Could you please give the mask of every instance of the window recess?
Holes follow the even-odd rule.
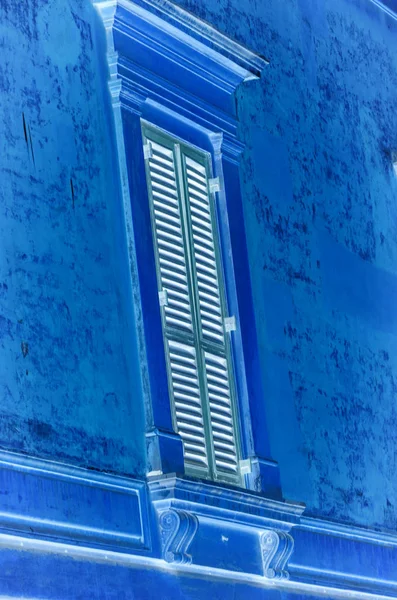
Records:
[[[158,290],[162,316],[163,334],[174,428],[183,440],[185,471],[190,475],[241,484],[238,422],[229,338],[230,323],[235,323],[227,315],[217,232],[214,199],[219,187],[219,180],[212,178],[210,158],[208,154],[181,142],[158,129],[143,123],[144,151],[157,271]]]
[[[277,463],[272,459],[265,408],[271,398],[263,388],[240,183],[239,164],[243,146],[237,138],[236,89],[247,81],[259,78],[268,61],[168,0],[93,0],[105,28],[110,92],[113,108],[121,198],[129,265],[127,298],[131,295],[131,347],[139,361],[134,397],[140,397],[146,449],[145,473],[152,478],[156,473],[165,479],[172,473],[186,473],[233,483],[280,499],[281,489]],[[220,266],[215,223],[219,228],[223,271]],[[201,217],[207,212],[210,216],[209,232]],[[214,195],[218,220],[214,219]],[[225,309],[225,285],[229,310]],[[233,374],[231,369],[230,350],[233,354]],[[211,164],[215,165],[216,173],[211,174]],[[165,400],[170,389],[171,403]],[[156,238],[153,246],[153,224]]]

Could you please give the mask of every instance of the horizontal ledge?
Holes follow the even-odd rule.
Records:
[[[247,526],[266,528],[270,523],[277,524],[282,528],[288,529],[292,526],[297,525],[304,508],[302,504],[287,502],[272,499],[252,491],[209,481],[197,480],[175,474],[169,474],[150,478],[148,482],[151,499],[154,505],[162,506],[171,505],[190,505],[193,512],[215,518],[222,520],[237,519],[244,521]]]
[[[90,484],[94,482],[110,488],[127,491],[134,491],[145,488],[145,482],[141,480],[132,479],[118,475],[103,472],[56,461],[8,451],[0,450],[0,469],[4,468],[48,476],[55,476]]]
[[[283,580],[270,580],[262,576],[228,571],[224,569],[202,567],[194,565],[181,565],[169,564],[162,560],[141,555],[137,555],[72,545],[55,542],[31,539],[23,537],[0,534],[0,548],[13,549],[28,552],[36,552],[70,557],[84,561],[98,562],[106,564],[125,566],[129,568],[143,568],[153,570],[157,570],[178,576],[185,576],[209,579],[215,581],[223,581],[250,584],[256,587],[298,594],[304,594],[321,598],[360,600],[390,600],[390,596],[342,589],[329,586],[319,585]]]
[[[269,59],[259,55],[221,32],[205,21],[200,19],[181,7],[167,0],[139,0],[144,5],[154,7],[161,13],[183,30],[186,28],[207,42],[218,48],[221,53],[238,62],[246,69],[256,76],[260,76],[262,69],[269,64]]]
[[[300,529],[314,532],[319,534],[328,535],[345,538],[356,541],[392,547],[397,547],[397,534],[392,532],[372,530],[353,525],[324,520],[320,518],[306,516],[302,516],[299,526]]]
[[[380,578],[376,579],[365,576],[360,576],[332,571],[310,567],[297,566],[291,563],[288,567],[292,577],[300,583],[309,582],[315,580],[317,584],[325,586],[329,585],[352,591],[356,593],[369,593],[375,595],[382,595],[387,592],[388,597],[395,597],[397,589],[397,584]]]
[[[273,500],[251,491],[205,481],[195,480],[174,474],[138,481],[8,452],[0,451],[0,487],[8,492],[0,497],[0,546],[22,549],[27,546],[42,552],[68,553],[71,547],[76,556],[87,556],[94,560],[102,560],[129,565],[147,565],[197,576],[213,576],[231,581],[241,581],[288,591],[304,591],[318,596],[376,598],[389,594],[397,597],[397,583],[394,566],[397,555],[397,536],[310,517],[302,516],[303,506],[297,503]],[[151,552],[151,533],[156,537],[155,528],[149,522],[149,501],[158,512],[171,509],[189,512],[199,518],[200,526],[196,546],[192,548],[193,564],[185,567],[166,565],[162,560],[151,558],[142,563],[140,556]],[[290,582],[276,582],[262,577],[258,555],[258,536],[268,528],[276,528],[282,540],[283,532],[289,532],[295,543],[295,549],[289,562]],[[243,574],[234,572],[233,556],[243,538],[252,552],[252,565],[257,569]],[[206,539],[207,533],[214,548],[225,549],[225,557],[232,556],[231,562],[213,562],[200,540]],[[221,531],[227,538],[230,533],[230,546],[222,546]]]

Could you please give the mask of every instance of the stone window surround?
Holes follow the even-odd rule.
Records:
[[[125,219],[130,257],[131,273],[138,273],[138,278],[131,277],[133,297],[139,299],[134,313],[142,315],[142,339],[146,348],[145,360],[149,379],[150,397],[145,398],[148,476],[173,473],[184,474],[182,440],[173,430],[167,384],[166,365],[158,350],[163,345],[160,311],[158,304],[154,252],[151,246],[149,205],[146,187],[141,125],[144,120],[209,153],[212,157],[214,176],[219,178],[221,186],[218,201],[218,216],[227,295],[230,313],[236,316],[237,328],[233,335],[233,350],[240,418],[241,448],[247,488],[281,500],[281,493],[278,466],[271,458],[266,424],[265,397],[262,388],[244,223],[243,208],[239,178],[239,159],[244,147],[237,138],[237,123],[233,93],[238,85],[248,80],[258,79],[267,61],[220,33],[211,26],[169,2],[160,0],[96,0],[94,4],[105,26],[109,83],[113,106]]]

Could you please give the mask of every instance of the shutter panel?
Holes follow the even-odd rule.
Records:
[[[205,367],[210,413],[210,417],[214,450],[215,463],[217,470],[229,473],[237,476],[238,468],[237,453],[236,449],[232,408],[227,359],[209,352],[205,352]]]
[[[230,386],[230,368],[228,363],[224,330],[218,267],[215,251],[214,225],[211,210],[206,166],[185,155],[184,160],[187,196],[189,207],[195,274],[202,336],[207,348],[212,346],[215,352],[205,351],[203,361],[209,410],[209,415],[215,468],[217,472],[227,474],[234,481],[238,476],[238,458],[235,437],[235,424]]]
[[[186,262],[179,199],[178,194],[173,150],[151,141],[151,156],[149,160],[149,170],[155,231],[155,244],[157,248],[157,258],[159,266],[161,289],[167,292],[167,303],[164,307],[165,323],[166,327],[174,327],[193,332],[192,315],[188,283]]]
[[[194,347],[171,340],[168,341],[169,354],[169,360],[176,419],[179,433],[183,441],[185,462],[195,467],[208,469],[208,462],[204,429],[201,398],[196,359],[196,351]]]
[[[209,340],[224,344],[224,336],[217,267],[214,244],[214,239],[208,192],[207,174],[204,166],[186,156],[185,161],[187,192],[189,204],[194,254],[201,325],[203,337]]]
[[[164,318],[163,323],[171,396],[176,428],[183,441],[185,465],[208,472],[208,460],[196,355],[193,338],[193,322],[181,213],[174,154],[173,149],[150,140],[151,149],[147,170],[151,195],[155,248],[157,256],[159,287],[166,292],[167,301],[163,308]]]

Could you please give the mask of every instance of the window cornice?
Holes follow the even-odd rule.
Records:
[[[167,0],[93,0],[108,32],[108,51],[117,50],[127,58],[135,60],[132,43],[122,49],[118,48],[119,44],[116,38],[121,35],[133,40],[154,55],[168,59],[177,66],[190,70],[200,77],[210,76],[208,81],[212,86],[215,73],[217,77],[217,83],[231,94],[240,82],[258,78],[268,61],[262,57],[221,33],[209,24],[199,19],[190,13]],[[154,72],[160,65],[154,63]]]
[[[155,111],[157,106],[192,123],[209,137],[215,132],[223,134],[222,149],[238,159],[243,148],[237,137],[237,122],[233,95],[237,87],[245,81],[259,78],[268,61],[262,57],[226,36],[207,23],[167,0],[92,0],[105,27],[110,91],[114,107],[121,105],[126,109],[150,120],[150,115],[144,113],[148,106]]]

